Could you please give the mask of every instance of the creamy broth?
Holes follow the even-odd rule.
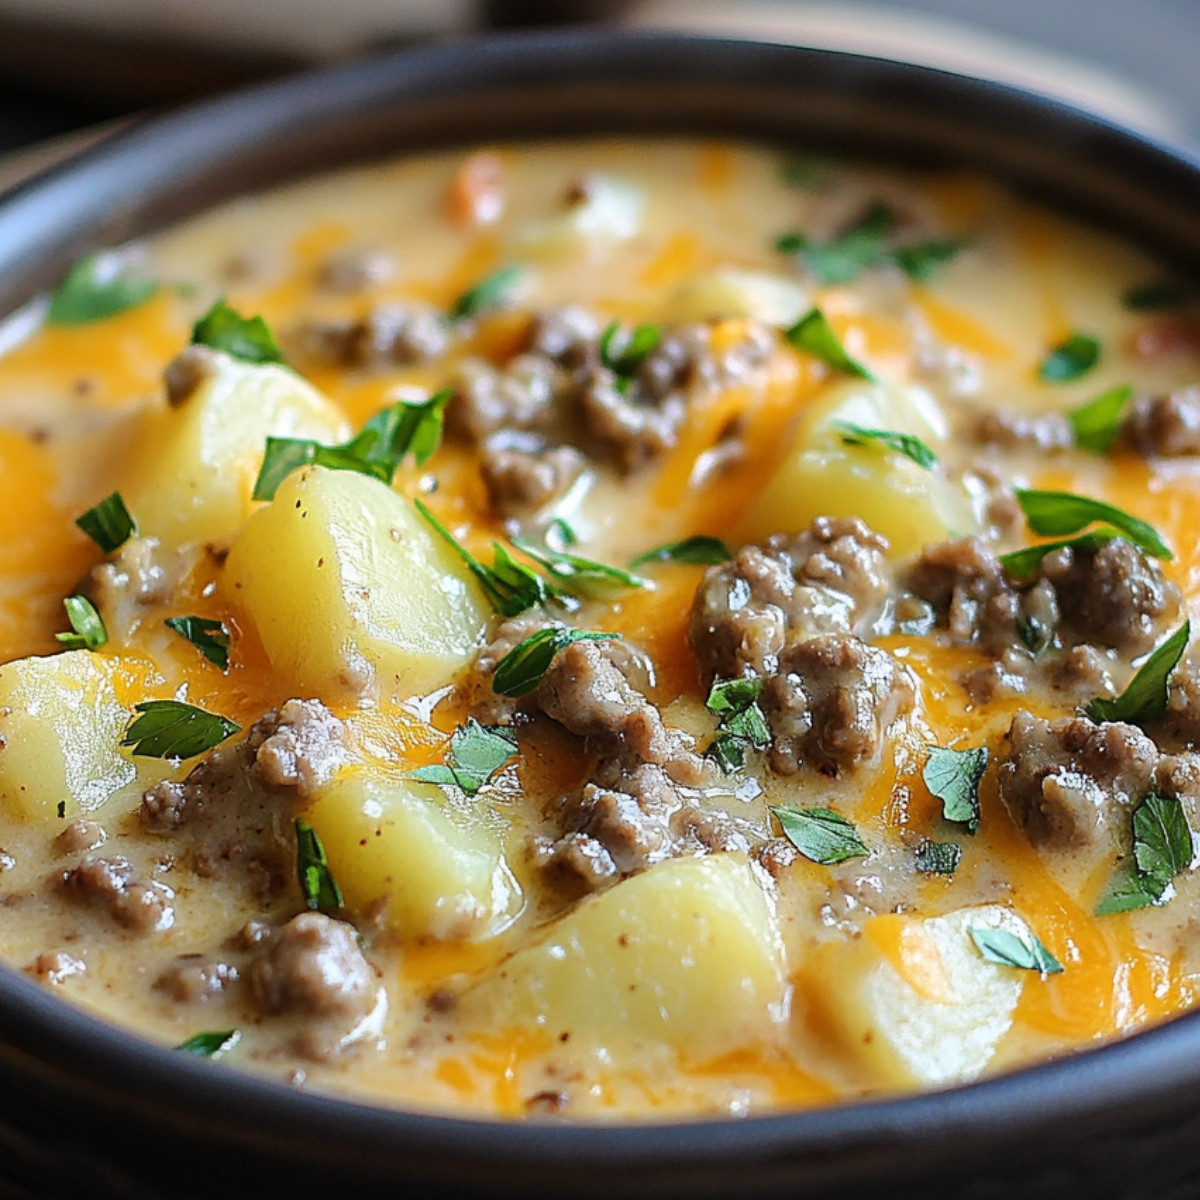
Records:
[[[1187,297],[1129,298],[1171,272],[1135,248],[1034,206],[977,177],[811,160],[741,143],[588,141],[441,153],[352,171],[238,201],[113,258],[113,268],[158,288],[121,312],[76,324],[48,319],[0,356],[0,661],[0,953],[67,999],[172,1047],[211,1033],[225,1065],[405,1107],[516,1117],[638,1118],[697,1113],[747,1114],[961,1082],[1128,1033],[1192,1006],[1199,972],[1191,829],[1200,829],[1200,687],[1190,653],[1164,660],[1200,591],[1194,526],[1200,470],[1200,316]],[[425,426],[445,433],[424,462],[408,452],[388,484],[313,449],[344,444],[390,406],[437,397]],[[175,700],[240,727],[196,753],[133,754],[135,705]],[[290,365],[265,365],[189,344],[194,324],[222,297],[237,314],[262,314]],[[1014,489],[1078,494],[1122,511],[1045,535],[1078,542],[1023,566],[998,557],[1041,542]],[[120,492],[139,529],[106,554],[75,519]],[[518,697],[498,693],[509,653],[540,632],[558,647]],[[267,501],[250,498],[269,437],[308,440]],[[102,645],[63,650],[65,597],[86,596],[104,624]],[[343,901],[338,904],[310,854],[311,905],[298,881],[297,843],[312,827]],[[1080,406],[1111,392],[1099,448],[1080,446]],[[636,557],[702,535],[701,562]],[[494,545],[526,568],[497,600]],[[1125,689],[1149,655],[1148,706],[1135,713]],[[1120,514],[1141,518],[1173,554],[1127,527]],[[166,619],[207,620],[184,637]]]

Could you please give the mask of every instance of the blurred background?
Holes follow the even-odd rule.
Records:
[[[222,89],[385,47],[462,35],[488,29],[597,23],[726,33],[845,49],[920,62],[1024,84],[1105,111],[1120,120],[1200,149],[1200,0],[681,0],[336,0],[272,0],[257,4],[234,0],[0,0],[0,185],[84,137],[89,130],[139,111],[189,100]]]

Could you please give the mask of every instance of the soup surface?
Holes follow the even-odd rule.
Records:
[[[688,1113],[742,1114],[960,1082],[1128,1033],[1192,1006],[1200,979],[1193,830],[1200,830],[1200,678],[1186,617],[1200,593],[1200,312],[1162,263],[969,176],[910,174],[739,144],[610,141],[487,148],[387,163],[236,202],[154,241],[84,261],[47,301],[7,321],[0,361],[0,869],[0,954],[69,1000],[172,1046],[290,1082],[418,1108],[524,1117],[630,1118]]]

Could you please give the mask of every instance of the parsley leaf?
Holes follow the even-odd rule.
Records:
[[[135,704],[136,716],[129,725],[121,742],[122,746],[131,746],[133,755],[145,757],[188,759],[214,747],[240,731],[240,726],[228,719],[191,705],[176,700],[159,700]]]
[[[814,307],[784,332],[785,339],[795,348],[810,354],[836,370],[873,382],[877,381],[875,374],[848,354],[820,309]]]
[[[1101,346],[1098,340],[1090,335],[1075,332],[1049,352],[1040,365],[1038,373],[1041,379],[1048,382],[1070,382],[1080,379],[1097,365],[1101,356]]]
[[[557,587],[572,594],[588,596],[603,595],[617,589],[640,589],[648,586],[649,581],[638,575],[579,556],[547,547],[543,549],[519,537],[512,537],[512,544],[546,569]]]
[[[286,477],[301,466],[313,464],[334,470],[348,470],[367,475],[390,485],[403,458],[411,451],[418,466],[423,465],[440,445],[445,407],[452,396],[451,389],[443,389],[425,401],[415,402],[400,400],[371,417],[355,437],[341,445],[326,445],[312,440],[269,437],[261,467],[254,486],[253,500],[271,500]]]
[[[897,264],[912,281],[919,282],[927,281],[943,266],[953,259],[968,243],[966,238],[927,241],[912,243],[895,250],[892,256]]]
[[[550,667],[557,653],[572,643],[586,641],[620,640],[619,634],[565,628],[560,626],[552,626],[540,630],[526,638],[506,654],[497,665],[492,680],[493,689],[497,694],[515,697],[523,696],[536,688]]]
[[[1152,557],[1168,560],[1174,559],[1172,552],[1152,526],[1117,507],[1092,498],[1065,492],[1017,488],[1014,493],[1031,530],[1039,535],[1052,537],[1077,533],[1092,523],[1104,522]]]
[[[106,553],[112,553],[137,533],[137,526],[119,492],[114,492],[77,519],[75,524]]]
[[[524,274],[523,268],[513,265],[502,268],[481,280],[462,294],[451,306],[450,314],[453,319],[462,319],[474,316],[485,310],[500,307],[513,287]]]
[[[970,834],[978,833],[981,814],[979,796],[979,785],[987,766],[989,753],[986,747],[961,750],[931,745],[926,763],[922,771],[922,777],[931,794],[943,804],[943,819],[965,825]]]
[[[958,844],[951,842],[939,842],[927,839],[917,847],[915,858],[916,869],[921,873],[954,876],[961,859],[962,851]]]
[[[1192,832],[1180,799],[1151,792],[1145,797],[1133,814],[1133,861],[1123,870],[1118,872],[1107,893],[1094,910],[1096,915],[1107,915],[1156,905],[1162,902],[1173,879],[1192,865],[1194,854]]]
[[[192,344],[204,345],[225,353],[236,359],[254,364],[286,364],[285,358],[274,336],[261,315],[243,317],[221,298],[194,324],[191,339]]]
[[[573,526],[564,517],[556,516],[549,522],[544,536],[547,545],[554,549],[561,549],[578,544],[580,538]],[[552,545],[552,540],[558,543],[558,545]]]
[[[517,736],[512,730],[497,726],[485,726],[470,716],[466,723],[453,731],[443,764],[423,767],[411,772],[410,778],[439,785],[456,785],[468,796],[474,796],[490,781],[517,752]]]
[[[220,620],[191,616],[166,618],[164,625],[195,646],[205,658],[224,672],[228,670],[230,637],[228,630]]]
[[[105,644],[108,639],[106,628],[101,617],[89,599],[81,595],[74,595],[64,599],[63,603],[73,632],[61,632],[55,634],[56,639],[68,650],[88,649],[94,650]]]
[[[804,808],[789,806],[771,806],[770,811],[778,821],[786,838],[802,855],[819,864],[832,865],[855,858],[866,857],[870,852],[852,823],[839,813],[827,808]]]
[[[1158,311],[1180,307],[1188,303],[1194,297],[1191,289],[1185,284],[1177,280],[1163,279],[1134,286],[1125,291],[1122,298],[1124,306],[1131,311]]]
[[[1060,973],[1064,970],[1063,966],[1035,935],[1027,929],[1018,934],[1006,929],[998,929],[969,926],[967,930],[983,958],[988,962],[1016,968],[1036,971],[1044,976]]]
[[[718,538],[706,535],[695,535],[680,541],[664,544],[644,552],[633,559],[630,565],[636,567],[651,562],[673,562],[692,565],[712,565],[728,561],[732,556],[728,547]]]
[[[866,269],[880,265],[888,260],[887,239],[896,224],[894,212],[884,204],[875,204],[858,222],[830,241],[823,243],[813,243],[801,233],[793,231],[781,235],[774,244],[781,253],[797,255],[821,284],[834,285],[850,282]]]
[[[335,911],[343,907],[343,896],[329,868],[325,849],[317,833],[307,821],[297,818],[294,823],[297,845],[297,877],[306,906],[311,911]]]
[[[205,1058],[213,1058],[233,1048],[241,1038],[238,1030],[199,1032],[173,1048],[178,1051]]]
[[[636,372],[660,343],[662,336],[660,326],[653,324],[636,325],[621,341],[619,350],[616,345],[621,335],[621,323],[614,320],[606,328],[601,336],[598,347],[601,363],[615,374],[619,391],[626,391]]]
[[[61,325],[80,325],[103,319],[141,305],[158,290],[156,281],[131,278],[127,272],[127,265],[113,254],[93,254],[78,260],[52,294],[46,319],[51,323]]]
[[[762,710],[757,702],[763,688],[763,680],[756,678],[739,678],[714,682],[706,701],[707,710],[718,716],[721,730],[705,752],[717,761],[723,771],[728,772],[743,767],[747,751],[751,748],[763,749],[770,744],[770,733]]]
[[[1106,454],[1116,441],[1120,431],[1121,418],[1126,407],[1133,394],[1133,388],[1127,385],[1112,388],[1086,403],[1068,412],[1067,417],[1072,429],[1075,444],[1080,448],[1099,454]]]
[[[896,431],[866,428],[846,421],[834,421],[831,426],[841,433],[843,442],[853,445],[863,445],[878,444],[903,455],[924,469],[930,470],[938,463],[937,456],[922,440],[914,435]]]
[[[1095,698],[1085,708],[1086,715],[1094,721],[1124,722],[1134,724],[1143,724],[1161,717],[1167,710],[1169,678],[1186,649],[1190,636],[1190,620],[1186,622],[1151,653],[1118,698]]]

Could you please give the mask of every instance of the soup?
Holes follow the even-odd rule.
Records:
[[[445,153],[369,167],[236,202],[153,241],[85,259],[46,302],[9,320],[0,361],[0,482],[10,519],[0,545],[0,952],[65,998],[169,1045],[288,1082],[415,1108],[512,1117],[642,1118],[701,1113],[745,1114],[958,1083],[1124,1034],[1190,1007],[1196,983],[1194,829],[1200,829],[1200,686],[1186,617],[1199,588],[1191,523],[1200,489],[1200,320],[1186,287],[1142,252],[965,175],[908,173],[729,143],[595,141]]]

